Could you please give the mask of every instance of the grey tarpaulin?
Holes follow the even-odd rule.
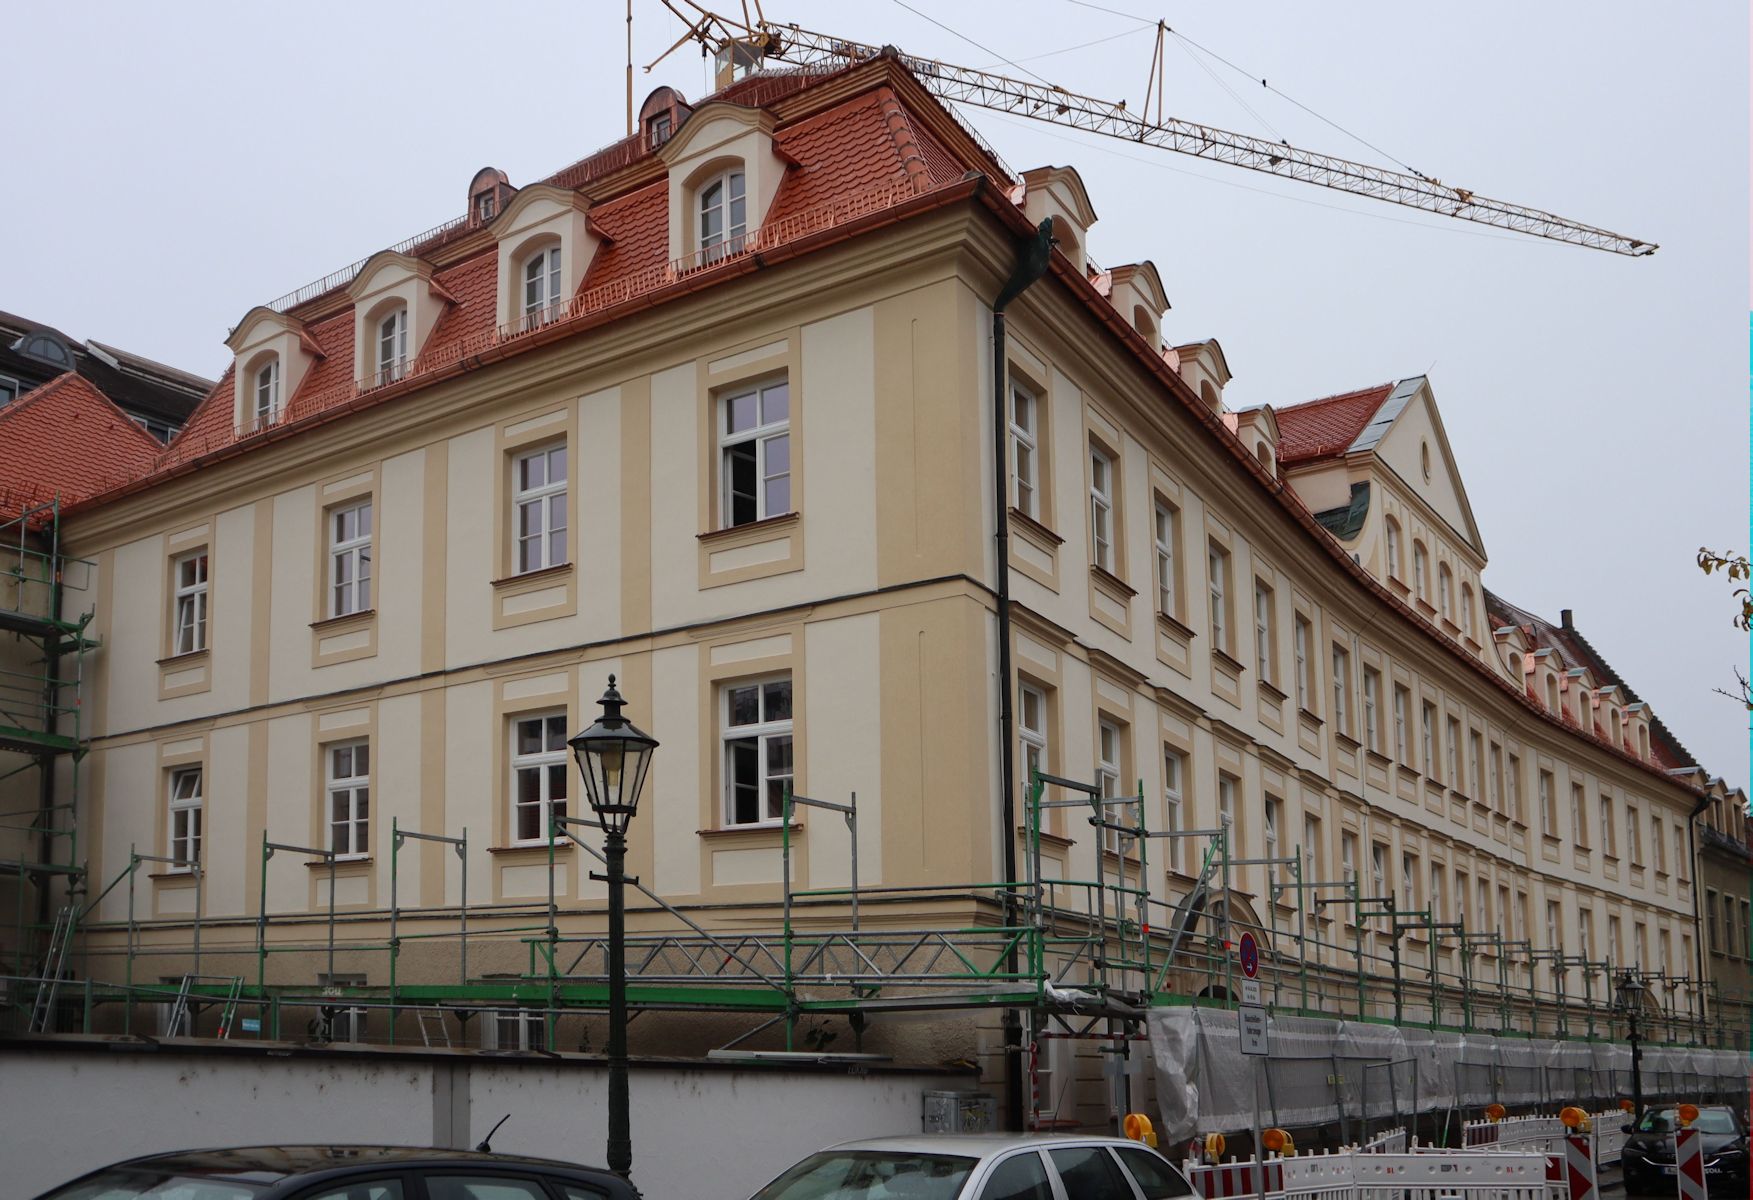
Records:
[[[1402,1028],[1384,1024],[1274,1015],[1269,1032],[1270,1055],[1261,1074],[1260,1110],[1267,1123],[1296,1128],[1345,1122],[1354,1138],[1362,1129],[1349,1123],[1455,1108],[1474,1109],[1496,1101],[1511,1106],[1612,1102],[1628,1088],[1630,1058],[1627,1046]],[[1170,1006],[1150,1011],[1148,1022],[1161,1125],[1167,1141],[1183,1141],[1204,1132],[1244,1130],[1252,1124],[1254,1068],[1241,1054],[1235,1011]],[[1649,1047],[1643,1057],[1645,1094],[1677,1096],[1722,1089],[1745,1077],[1745,1059],[1739,1052]]]

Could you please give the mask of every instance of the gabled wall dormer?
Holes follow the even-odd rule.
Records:
[[[1529,652],[1529,644],[1523,630],[1517,625],[1506,625],[1492,629],[1492,641],[1497,650],[1495,663],[1516,685],[1537,702],[1541,701],[1535,674],[1535,660]]]
[[[1575,724],[1588,733],[1594,733],[1595,686],[1591,673],[1585,667],[1576,667],[1565,672],[1567,686],[1565,693],[1566,712]]]
[[[1049,218],[1053,220],[1053,235],[1058,249],[1082,272],[1088,272],[1087,237],[1097,218],[1080,176],[1074,168],[1047,166],[1023,172],[1025,186],[1024,211],[1033,226]]]
[[[1278,473],[1278,448],[1279,432],[1276,414],[1269,404],[1224,414],[1223,419],[1264,470],[1275,478]]]
[[[1214,337],[1205,341],[1175,347],[1179,363],[1179,372],[1183,380],[1201,398],[1214,414],[1224,413],[1223,390],[1232,377],[1220,345]]]
[[[432,281],[432,264],[387,250],[370,258],[347,289],[354,302],[354,377],[361,389],[376,387],[402,378],[409,371],[451,297]]]
[[[1120,315],[1149,343],[1154,351],[1162,346],[1162,316],[1171,307],[1154,263],[1147,261],[1117,267],[1108,272],[1108,298]]]
[[[683,124],[656,152],[668,169],[669,257],[672,261],[698,255],[702,263],[741,251],[762,225],[791,162],[774,143],[775,118],[768,111],[712,100],[691,113]]]
[[[563,317],[601,242],[587,221],[588,200],[579,192],[539,183],[523,188],[514,195],[489,229],[498,243],[498,276],[497,313],[500,330],[517,334]]]
[[[299,321],[261,305],[250,310],[225,341],[234,354],[234,428],[240,433],[275,425],[284,419],[291,399],[309,370],[324,355]]]
[[[1650,740],[1651,720],[1651,711],[1647,702],[1637,701],[1626,706],[1627,735],[1634,754],[1641,759],[1648,761],[1652,756]]]

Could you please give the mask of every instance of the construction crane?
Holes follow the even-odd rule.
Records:
[[[1128,110],[1125,101],[1107,101],[1041,82],[1032,82],[765,20],[756,0],[752,17],[746,0],[741,21],[704,8],[692,0],[661,0],[689,29],[645,70],[691,40],[716,54],[729,55],[744,69],[767,60],[805,68],[857,63],[891,53],[936,97],[1245,168],[1441,215],[1565,243],[1639,258],[1655,252],[1657,245],[1520,204],[1492,199],[1425,175],[1362,163],[1273,141],[1161,115],[1161,90],[1156,120]],[[1159,23],[1154,71],[1160,73],[1162,36],[1168,27]]]

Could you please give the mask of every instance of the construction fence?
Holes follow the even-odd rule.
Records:
[[[1555,1109],[1571,1103],[1592,1110],[1608,1110],[1630,1094],[1630,1050],[1625,1045],[1410,1028],[1370,1022],[1275,1015],[1270,1022],[1270,1054],[1257,1072],[1242,1054],[1235,1013],[1194,1007],[1153,1008],[1147,1019],[1162,1132],[1168,1141],[1183,1141],[1199,1133],[1249,1129],[1258,1105],[1263,1123],[1292,1129],[1336,1126],[1343,1141],[1361,1141],[1374,1129],[1422,1114],[1455,1115],[1452,1142],[1461,1141],[1459,1113],[1497,1103],[1513,1109]],[[1645,1047],[1640,1075],[1645,1099],[1672,1097],[1705,1102],[1716,1097],[1746,1099],[1749,1066],[1744,1053],[1675,1047]]]

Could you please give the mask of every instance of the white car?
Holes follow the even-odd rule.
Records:
[[[1177,1200],[1192,1193],[1189,1184],[1165,1158],[1136,1141],[1094,1136],[936,1135],[858,1140],[834,1146],[807,1157],[760,1190],[751,1200]]]

